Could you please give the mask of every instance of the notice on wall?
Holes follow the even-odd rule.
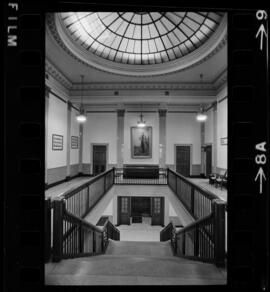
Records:
[[[78,149],[78,136],[71,136],[71,148],[74,149]]]
[[[61,135],[56,134],[52,134],[52,150],[59,150],[57,151],[61,150],[59,151],[63,150],[63,136]]]

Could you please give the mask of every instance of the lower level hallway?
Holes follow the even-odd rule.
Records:
[[[226,284],[226,270],[219,268],[212,264],[205,263],[184,259],[173,255],[170,242],[152,242],[118,241],[110,240],[106,253],[102,255],[64,260],[58,263],[47,263],[45,266],[45,284],[48,285],[222,285]]]

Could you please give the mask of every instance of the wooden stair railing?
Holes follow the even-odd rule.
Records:
[[[221,200],[217,199],[212,201],[213,207],[213,212],[205,217],[194,222],[179,230],[176,229],[172,222],[171,222],[161,231],[160,236],[161,241],[171,240],[172,247],[175,255],[199,261],[214,263],[218,266],[223,267],[225,264],[225,211],[226,203]]]
[[[102,228],[100,228],[71,213],[66,210],[65,201],[60,199],[54,201],[54,215],[53,254],[52,259],[55,263],[61,260],[61,259],[74,258],[86,256],[91,256],[104,253],[108,244],[110,238],[116,240],[120,240],[120,232],[108,219]]]

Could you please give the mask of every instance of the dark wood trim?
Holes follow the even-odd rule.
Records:
[[[226,95],[225,97],[219,100],[218,103],[220,103],[224,100],[228,98]]]
[[[168,111],[168,113],[196,113],[199,111]]]
[[[58,95],[54,92],[53,92],[51,88],[50,87],[49,93],[50,93],[60,100],[65,103],[67,103],[67,101]]]

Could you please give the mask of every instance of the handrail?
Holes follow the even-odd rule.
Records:
[[[212,212],[212,202],[217,199],[220,199],[215,195],[210,192],[195,184],[187,178],[180,174],[168,168],[168,185],[172,190],[187,210],[190,214],[195,220],[202,218],[208,215]]]
[[[226,204],[221,200],[213,200],[213,211],[208,215],[195,221],[179,230],[177,230],[172,221],[162,229],[160,233],[160,240],[162,241],[171,240],[171,245],[175,254],[179,256],[191,259],[196,260],[214,263],[218,266],[224,266],[225,262],[225,212]]]
[[[178,234],[186,232],[192,229],[192,228],[197,226],[209,219],[213,217],[213,213],[209,214],[211,215],[204,216],[206,217],[200,219],[196,221],[191,223],[177,231],[176,230],[176,234]]]
[[[64,258],[70,258],[94,255],[104,253],[109,242],[109,238],[116,240],[120,240],[120,231],[107,219],[104,226],[100,228],[73,214],[66,209],[65,200],[54,200],[54,233],[53,238],[54,242],[53,247],[53,261],[59,261]]]
[[[212,200],[217,199],[219,199],[220,198],[216,195],[203,188],[198,185],[197,185],[190,180],[186,177],[169,168],[168,167],[168,171],[172,172],[175,175],[179,177],[183,180],[188,184],[192,186],[195,190],[196,189],[202,193],[207,197]]]
[[[103,177],[107,174],[113,171],[115,169],[113,168],[103,172],[92,178],[88,181],[79,186],[67,191],[62,194],[61,194],[60,198],[67,199],[76,193],[89,186],[93,184],[102,177]]]

